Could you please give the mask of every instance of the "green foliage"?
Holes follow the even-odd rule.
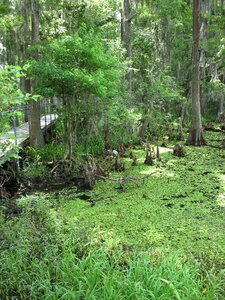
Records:
[[[42,162],[46,163],[54,161],[54,162],[63,159],[63,157],[65,150],[65,145],[64,145],[61,143],[57,143],[53,142],[53,143],[45,145],[43,148],[39,149],[35,149],[37,154]]]
[[[22,168],[20,175],[21,173],[22,178],[29,182],[42,181],[44,181],[48,175],[48,171],[46,166],[44,165],[39,152],[41,150],[29,146],[24,150],[24,154],[25,158],[23,161],[23,170]]]
[[[21,173],[21,175],[26,181],[30,182],[39,181],[37,182],[45,181],[47,178],[49,174],[49,172],[48,168],[44,164],[36,162],[32,163],[29,163],[26,167],[25,165]]]
[[[115,148],[115,149],[123,144],[135,143],[138,142],[137,131],[140,115],[137,110],[127,108],[126,104],[120,100],[115,100],[111,106],[105,121],[104,123],[105,129],[105,139],[107,147],[111,147]]]
[[[24,149],[23,157],[25,157],[23,161],[23,168],[20,174],[21,174],[22,178],[28,181],[34,182],[36,181],[41,182],[46,181],[49,177],[49,170],[48,163],[53,163],[62,160],[64,156],[65,151],[65,147],[63,144],[59,143],[57,144],[53,142],[53,143],[45,145],[43,148],[34,148],[30,146],[26,147],[25,151]]]
[[[133,81],[134,87],[134,92],[137,100],[135,104],[139,107],[140,111],[143,115],[148,111],[152,113],[156,112],[162,116],[168,113],[172,114],[175,117],[179,116],[181,106],[185,99],[185,86],[183,78],[177,78],[177,62],[180,69],[183,63],[187,70],[187,63],[190,64],[191,56],[189,57],[190,59],[180,61],[176,56],[181,56],[182,50],[187,56],[187,43],[183,41],[183,33],[177,23],[179,22],[176,18],[163,16],[161,20],[157,15],[162,13],[162,10],[154,10],[150,12],[148,9],[143,9],[143,11],[134,30],[134,42],[133,53],[134,77]],[[159,42],[156,37],[159,28],[167,32],[167,39],[162,37]],[[170,45],[169,36],[175,29],[178,34],[177,39],[171,40],[178,45]],[[167,1],[162,3],[162,6],[167,8],[171,5]],[[176,64],[171,64],[171,60],[176,60]],[[181,27],[186,27],[182,22]],[[185,80],[187,80],[187,76],[185,76]]]
[[[147,140],[152,141],[161,141],[163,137],[168,135],[169,133],[169,127],[171,127],[172,120],[172,116],[169,114],[161,114],[155,109],[151,114],[147,116],[148,120],[149,120],[150,124],[146,132],[146,136]]]
[[[15,146],[14,137],[11,138],[13,139],[8,139],[2,142],[1,140],[0,145],[0,152],[1,150],[4,154],[5,155],[0,158],[0,167],[8,161],[10,161],[12,159],[19,159],[20,157],[18,153],[19,152],[19,148],[16,144]]]
[[[0,68],[0,113],[4,112],[6,110],[10,110],[12,106],[17,105],[24,103],[27,99],[23,94],[19,87],[19,78],[24,75],[22,74],[23,69],[18,66],[9,66],[4,68]]]
[[[20,67],[16,66],[10,66],[12,67],[0,68],[0,105],[1,123],[1,127],[0,134],[4,133],[9,127],[9,123],[10,119],[14,118],[18,113],[13,107],[17,105],[23,104],[27,99],[23,94],[19,87],[19,78],[23,75],[21,74],[22,70]]]
[[[10,10],[8,6],[6,5],[2,5],[1,3],[0,8],[0,15],[2,15],[9,14]]]
[[[87,153],[89,153],[95,156],[95,155],[99,155],[104,153],[105,149],[105,145],[103,137],[100,135],[93,135],[89,140],[87,144]]]
[[[208,89],[211,94],[212,95],[214,96],[215,95],[219,93],[221,93],[225,94],[225,84],[220,81],[222,80],[216,79],[212,80],[208,83]],[[214,99],[215,101],[215,99],[213,96]]]
[[[31,75],[38,80],[38,88],[42,95],[51,95],[55,94],[62,95],[68,95],[75,94],[80,95],[84,94],[87,95],[92,94],[104,98],[113,96],[117,91],[117,85],[119,82],[118,71],[118,64],[114,57],[109,52],[108,54],[101,40],[101,36],[91,32],[87,33],[84,28],[80,33],[77,33],[72,36],[64,36],[52,42],[46,47],[41,49],[42,54],[38,61],[31,61]]]
[[[36,89],[43,95],[48,96],[56,95],[63,98],[63,110],[60,116],[58,123],[59,132],[63,132],[64,140],[69,148],[75,141],[86,146],[86,150],[90,150],[91,153],[103,153],[104,143],[103,139],[97,138],[99,125],[101,118],[102,110],[107,111],[111,105],[113,97],[118,96],[120,92],[122,71],[122,66],[115,55],[103,43],[101,34],[97,34],[91,30],[87,30],[84,24],[78,32],[70,36],[63,36],[59,39],[52,41],[46,46],[40,48],[40,58],[36,61],[31,61],[30,73],[37,83]],[[68,130],[71,134],[69,142],[68,140]],[[72,153],[71,148],[67,152]]]
[[[23,69],[18,66],[8,66],[4,68],[0,68],[0,136],[4,135],[12,127],[12,123],[16,117],[20,118],[20,112],[17,111],[16,106],[23,104],[28,100],[30,95],[24,95],[19,87],[19,81],[23,74],[24,69]],[[17,158],[18,147],[15,144],[14,140],[14,136],[8,136],[7,141],[6,139],[0,140],[0,148],[3,152],[11,150],[7,152],[4,158],[0,160],[0,165],[6,161],[12,158]]]
[[[46,198],[42,194],[21,199],[20,204],[23,209],[22,216],[6,221],[1,216],[0,220],[1,224],[0,229],[1,234],[0,247],[1,253],[0,298],[61,299],[164,299],[194,299],[198,300],[209,299],[223,299],[222,283],[223,285],[222,273],[216,275],[213,269],[205,274],[201,272],[201,265],[195,261],[189,262],[182,253],[172,253],[167,256],[150,256],[146,253],[135,254],[126,256],[121,252],[115,253],[102,249],[95,251],[91,250],[85,255],[78,255],[79,245],[82,241],[74,224],[69,224],[61,218],[54,207],[55,203],[51,198]]]

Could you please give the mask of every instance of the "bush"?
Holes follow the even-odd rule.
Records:
[[[105,146],[103,138],[102,139],[101,135],[97,135],[99,136],[92,136],[88,143],[88,152],[93,155],[99,155],[103,154],[105,150]]]
[[[41,161],[45,162],[58,161],[62,159],[63,159],[65,152],[65,145],[58,143],[59,144],[53,143],[52,143],[44,146],[43,148],[39,149],[38,150],[38,154],[40,157]]]
[[[22,177],[27,180],[30,181],[43,181],[49,174],[49,172],[47,166],[44,165],[36,162],[32,163],[31,163],[24,167],[24,168],[21,173]]]
[[[25,161],[26,159],[27,163],[36,163],[40,162],[47,163],[53,161],[58,161],[62,159],[64,155],[65,151],[65,147],[63,144],[57,143],[59,144],[53,143],[49,144],[47,144],[42,148],[34,148],[30,146],[26,147],[26,148],[24,151]]]

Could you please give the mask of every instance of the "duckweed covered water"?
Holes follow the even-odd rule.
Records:
[[[94,190],[86,193],[93,201],[85,201],[79,198],[79,194],[68,191],[61,194],[60,199],[61,206],[60,213],[69,221],[75,222],[79,228],[88,233],[94,243],[101,243],[107,248],[128,251],[144,250],[153,253],[165,253],[180,250],[188,255],[193,255],[204,260],[208,264],[223,266],[225,259],[224,235],[225,223],[224,215],[225,209],[225,161],[224,138],[223,133],[207,133],[208,147],[186,147],[186,157],[182,158],[175,157],[171,152],[161,154],[164,161],[153,166],[147,166],[143,164],[145,152],[139,149],[134,151],[138,158],[136,166],[132,167],[130,158],[125,159],[126,171],[121,173],[112,173],[109,177],[125,177],[129,176],[140,178],[148,174],[155,172],[143,182],[141,180],[129,181],[124,184],[124,190],[118,189],[118,183],[111,181],[98,181]]]

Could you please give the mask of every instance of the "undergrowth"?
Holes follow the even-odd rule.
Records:
[[[59,218],[57,211],[59,207],[56,201],[42,195],[35,195],[19,200],[23,210],[21,217],[6,220],[2,214],[1,221],[1,238],[0,242],[1,250],[0,264],[1,268],[0,277],[0,299],[108,299],[112,300],[117,299],[196,299],[223,299],[223,285],[222,272],[218,274],[213,270],[202,273],[200,264],[196,261],[189,261],[186,256],[181,253],[172,253],[167,256],[142,253],[134,253],[127,255],[120,251],[109,250],[103,243],[99,243],[98,250],[93,250],[91,238],[73,224]]]
[[[204,299],[209,300],[225,298],[224,259],[224,214],[225,200],[224,195],[225,187],[224,150],[220,147],[224,141],[222,135],[218,134],[207,134],[208,146],[201,148],[186,147],[187,156],[183,158],[174,157],[170,151],[162,154],[163,161],[153,166],[147,166],[143,164],[145,152],[139,148],[134,150],[137,157],[137,166],[132,166],[129,158],[123,159],[127,169],[121,173],[110,174],[114,179],[129,176],[136,178],[154,173],[144,181],[126,182],[123,189],[118,189],[118,184],[114,181],[98,181],[94,190],[78,192],[76,188],[45,194],[34,194],[17,201],[22,214],[10,218],[4,214],[4,207],[0,207],[0,299],[119,299],[162,299],[169,300],[173,299],[192,300]]]

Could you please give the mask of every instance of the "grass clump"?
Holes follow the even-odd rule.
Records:
[[[192,265],[184,264],[175,257],[169,257],[161,261],[159,265],[153,266],[148,257],[141,255],[128,260],[126,265],[121,265],[119,260],[114,257],[109,257],[105,252],[90,253],[88,256],[78,259],[75,254],[67,249],[67,250],[53,260],[51,257],[53,253],[46,253],[42,260],[32,258],[29,265],[23,259],[23,266],[19,264],[17,271],[12,273],[12,278],[7,282],[11,287],[7,290],[5,284],[2,291],[6,292],[2,296],[18,296],[22,299],[63,299],[166,299],[223,299],[220,276],[209,273],[207,278],[202,278],[199,272],[198,265]],[[21,257],[18,256],[14,258],[15,263],[20,262]],[[16,278],[16,284],[12,279]]]
[[[77,229],[73,223],[69,223],[65,220],[59,217],[57,203],[53,200],[42,195],[34,195],[20,200],[23,211],[21,217],[6,220],[2,214],[0,231],[1,235],[0,246],[1,255],[0,262],[1,269],[0,276],[0,299],[7,299],[115,299],[197,299],[223,299],[223,285],[222,272],[218,275],[212,270],[202,274],[201,266],[197,261],[190,261],[181,253],[172,253],[167,256],[161,256],[145,253],[133,253],[125,256],[124,252],[109,250],[103,243],[93,249],[92,239]]]
[[[37,162],[33,162],[24,167],[23,171],[22,169],[20,176],[21,175],[24,180],[33,182],[34,181],[43,181],[48,177],[49,173],[49,171],[46,165],[40,164]]]

